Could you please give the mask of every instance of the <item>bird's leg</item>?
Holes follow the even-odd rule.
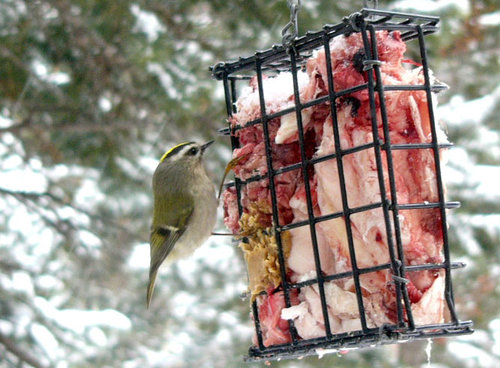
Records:
[[[237,234],[229,233],[223,233],[215,232],[211,232],[211,235],[214,236],[234,236]]]
[[[255,231],[248,230],[246,231],[240,232],[235,234],[231,233],[226,233],[212,232],[211,235],[214,236],[232,236],[236,238],[251,237],[257,232]]]

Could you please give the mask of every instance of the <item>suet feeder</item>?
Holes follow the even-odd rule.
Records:
[[[277,244],[278,284],[273,290],[262,290],[251,301],[255,333],[254,345],[250,347],[246,361],[288,359],[341,350],[404,342],[417,339],[453,336],[472,333],[472,321],[460,321],[456,313],[451,274],[453,270],[465,266],[450,259],[447,219],[447,210],[459,208],[459,203],[446,200],[440,152],[452,145],[440,139],[431,96],[447,87],[433,78],[428,65],[425,38],[438,30],[439,17],[363,8],[334,25],[325,25],[320,31],[307,33],[300,37],[284,37],[282,44],[233,61],[219,63],[211,68],[213,77],[222,82],[225,93],[225,102],[230,123],[237,112],[236,103],[242,88],[253,82],[260,110],[255,119],[221,129],[220,133],[230,138],[233,151],[243,148],[240,138],[245,129],[259,127],[264,145],[266,171],[242,178],[236,174],[233,182],[226,184],[226,189],[235,192],[239,218],[245,214],[245,204],[241,202],[248,185],[262,181],[268,181],[271,226],[267,230]],[[326,72],[325,92],[304,102],[298,76],[320,49],[324,51],[326,70],[331,70],[334,63],[330,50],[333,41],[358,34],[361,50],[355,61],[364,82],[343,88],[338,87],[332,72]],[[404,43],[417,43],[420,83],[387,84],[382,76],[382,65],[386,62],[381,58],[377,35],[379,31],[397,32]],[[420,93],[426,106],[418,106],[429,117],[429,141],[395,142],[391,133],[391,103],[386,96],[407,93]],[[401,170],[394,164],[401,155],[417,155],[428,151],[437,200],[416,202],[401,197],[398,184],[403,179],[398,177]],[[420,263],[408,261],[408,250],[413,246],[407,244],[404,219],[418,213],[432,213],[434,217],[433,227],[439,234],[440,256]],[[387,261],[366,266],[354,235],[359,229],[355,229],[355,218],[377,210],[383,223]],[[438,297],[443,303],[443,319],[434,323],[421,323],[422,318],[417,318],[412,280],[420,273],[429,271],[442,276],[443,286]],[[350,268],[329,272],[322,268],[319,233],[320,225],[336,220],[342,221]],[[350,175],[345,168],[348,158],[367,152],[373,156],[373,169],[376,174],[377,194],[369,203],[352,203],[349,183]],[[309,230],[315,268],[311,277],[299,280],[290,278],[290,267],[287,263],[286,233],[301,228]],[[302,221],[284,221],[281,215],[277,185],[281,174],[296,171],[303,184],[306,213]],[[359,145],[343,146],[340,116],[348,103],[353,114],[353,96],[362,93],[366,98],[366,113],[371,139]],[[277,166],[272,153],[276,143],[270,130],[270,123],[290,115],[295,115],[298,153],[299,160],[291,165]],[[306,109],[325,108],[332,122],[334,151],[328,155],[318,156],[308,152],[309,127],[305,127]],[[320,165],[332,165],[338,176],[337,193],[342,208],[330,213],[316,211],[318,194],[312,187],[316,168]],[[337,330],[332,323],[332,307],[328,298],[330,285],[349,282],[357,328],[350,330]],[[392,299],[391,316],[383,323],[374,323],[364,282],[374,275],[390,275],[387,285]],[[286,323],[286,340],[279,343],[267,343],[263,323],[262,300],[276,294],[283,296],[283,308],[291,312],[281,316]],[[320,316],[321,333],[310,337],[302,336],[291,308],[297,308],[306,298],[300,296],[306,288],[316,291],[317,310],[307,312]],[[279,111],[270,111],[266,104],[265,81],[283,73],[292,73],[292,104]]]

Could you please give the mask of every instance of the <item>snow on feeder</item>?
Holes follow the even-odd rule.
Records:
[[[472,333],[472,322],[458,320],[455,308],[450,271],[465,265],[451,262],[447,233],[446,210],[459,207],[459,203],[446,201],[440,161],[441,152],[452,145],[435,121],[435,93],[447,87],[433,78],[427,64],[424,36],[437,30],[438,17],[391,12],[365,8],[347,17],[340,24],[324,26],[320,32],[309,32],[300,38],[284,37],[284,44],[232,62],[218,63],[211,72],[224,86],[229,126],[220,132],[230,136],[234,157],[239,159],[234,169],[235,181],[227,184],[223,194],[226,225],[239,239],[247,263],[252,314],[255,325],[254,345],[249,349],[248,361],[290,358],[346,349],[419,339]],[[412,61],[404,57],[408,40],[418,41],[419,59]],[[293,20],[298,8],[292,8],[292,26]]]

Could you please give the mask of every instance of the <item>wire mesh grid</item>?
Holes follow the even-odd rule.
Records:
[[[268,346],[264,344],[257,298],[251,303],[256,335],[256,344],[249,349],[248,361],[291,358],[317,354],[324,349],[328,351],[371,346],[425,338],[473,333],[471,321],[459,321],[455,308],[451,275],[452,269],[464,267],[463,263],[451,262],[446,222],[447,210],[459,207],[459,203],[447,201],[445,197],[439,151],[452,145],[439,142],[436,129],[432,94],[447,87],[431,79],[424,40],[424,35],[437,31],[439,18],[435,17],[368,9],[364,9],[345,18],[341,24],[324,26],[320,32],[310,32],[296,40],[289,49],[277,45],[249,57],[215,65],[212,69],[213,76],[223,82],[228,116],[236,114],[237,84],[256,77],[261,117],[242,125],[220,129],[221,134],[230,136],[233,150],[240,147],[236,131],[256,125],[262,126],[266,153],[267,173],[242,180],[237,177],[225,187],[235,186],[237,195],[239,215],[243,214],[241,199],[242,189],[251,182],[268,179],[271,198],[273,228],[278,250],[281,280],[280,289],[283,293],[286,307],[292,306],[292,293],[311,285],[317,285],[325,331],[324,337],[305,339],[298,336],[293,320],[288,320],[291,342]],[[328,72],[328,94],[302,104],[298,82],[298,72],[315,50],[324,47],[327,70],[331,70],[330,41],[336,37],[345,36],[360,32],[365,53],[361,66],[366,73],[367,82],[344,90],[336,90],[332,73]],[[385,95],[389,91],[405,91],[410,90],[425,91],[432,138],[430,143],[391,144]],[[376,34],[380,30],[399,31],[403,41],[417,40],[425,83],[419,85],[385,85],[376,81],[382,81]],[[393,159],[395,151],[432,150],[438,197],[438,202],[399,203]],[[440,214],[436,216],[442,235],[443,262],[408,265],[405,260],[400,219],[400,212],[433,209]],[[418,325],[414,320],[408,285],[408,274],[425,270],[443,270],[445,277],[444,298],[449,316],[449,322],[430,325]],[[370,267],[359,267],[352,231],[352,218],[357,214],[376,209],[381,210],[384,220],[390,262]],[[342,147],[337,119],[337,100],[361,90],[366,90],[369,96],[373,141],[367,144],[346,149]],[[372,328],[367,321],[360,276],[389,269],[394,284],[396,307],[396,323]],[[342,158],[368,149],[374,152],[381,199],[356,207],[350,206]],[[316,224],[337,218],[344,219],[352,270],[329,275],[322,272],[316,229]],[[328,308],[325,292],[325,283],[349,278],[353,280],[361,329],[345,333],[336,333],[330,329]],[[314,278],[294,283],[288,279],[282,236],[283,232],[307,225],[310,230],[316,273]],[[317,216],[314,212],[310,183],[310,167],[328,160],[337,167],[339,177],[342,211]],[[308,157],[306,150],[306,136],[303,125],[302,110],[325,103],[330,105],[335,149],[334,153],[320,157]],[[274,179],[291,170],[299,170],[304,180],[308,219],[284,225],[280,224],[278,202]],[[300,163],[276,168],[273,163],[269,126],[271,120],[295,112],[300,153]],[[274,113],[267,113],[263,86],[266,73],[278,73],[283,71],[292,72],[295,105]],[[388,179],[384,181],[384,159]],[[379,134],[378,125],[382,125],[383,135]],[[377,117],[377,105],[381,111]]]

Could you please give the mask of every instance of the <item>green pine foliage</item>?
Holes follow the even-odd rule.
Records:
[[[228,239],[214,238],[191,257],[161,271],[151,309],[145,309],[149,226],[151,214],[150,177],[158,159],[166,149],[179,141],[213,139],[226,124],[222,85],[211,78],[208,67],[218,62],[239,58],[281,42],[281,28],[290,20],[286,0],[186,1],[142,0],[4,0],[0,2],[0,367],[241,367],[253,334],[248,301],[240,298],[246,287],[245,266],[239,248]],[[444,110],[440,117],[456,147],[450,151],[448,197],[462,202],[462,207],[449,213],[451,247],[454,259],[468,263],[465,269],[454,271],[455,298],[461,320],[474,320],[477,333],[465,338],[434,340],[430,362],[440,367],[496,367],[500,362],[499,336],[500,191],[483,184],[479,172],[489,184],[500,163],[500,91],[498,85],[500,70],[500,6],[496,0],[420,1],[379,1],[379,8],[441,16],[441,32],[426,38],[430,61],[436,77],[451,87],[438,98]],[[272,362],[275,367],[414,367],[427,365],[426,341],[290,361]],[[362,8],[362,1],[303,0],[299,20],[299,34],[341,21],[342,17]],[[219,137],[207,164],[217,185],[230,154],[228,138]],[[225,231],[221,219],[216,230]]]

